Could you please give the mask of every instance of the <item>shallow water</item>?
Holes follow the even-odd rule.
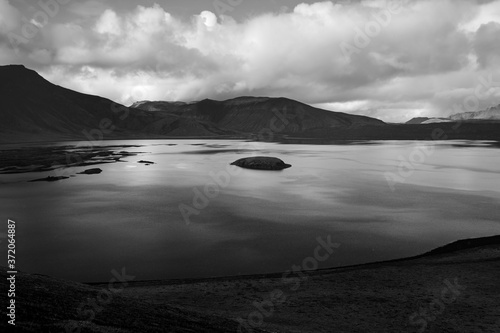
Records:
[[[17,266],[22,270],[82,281],[107,281],[112,277],[111,270],[125,267],[128,274],[135,275],[137,280],[202,277],[284,271],[314,254],[318,237],[330,239],[341,246],[319,267],[339,266],[416,255],[457,239],[500,234],[500,150],[488,142],[365,142],[325,145],[295,145],[234,141],[172,140],[108,141],[104,145],[134,145],[138,147],[114,148],[118,151],[141,152],[136,156],[124,157],[122,162],[94,166],[104,170],[100,175],[81,175],[53,183],[27,181],[54,175],[54,171],[0,176],[0,210],[5,221],[9,218],[16,221]],[[292,168],[277,172],[246,170],[228,165],[236,159],[253,155],[276,156],[291,164]],[[90,167],[66,169],[66,174],[73,175]],[[154,161],[153,165],[138,164],[139,160]],[[404,168],[401,161],[414,161]],[[180,210],[181,206],[189,217],[185,219]]]

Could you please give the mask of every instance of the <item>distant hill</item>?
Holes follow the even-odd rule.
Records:
[[[500,105],[496,105],[498,106],[491,107],[485,110],[474,112],[468,112],[455,114],[451,116],[450,115],[450,119],[454,121],[467,120],[500,120]]]
[[[176,116],[191,123],[195,122],[207,126],[236,133],[265,133],[271,131],[276,134],[306,136],[318,130],[323,130],[327,129],[332,131],[370,125],[385,125],[385,123],[377,119],[337,112],[333,112],[320,109],[286,98],[250,97],[241,97],[224,101],[216,101],[208,99],[196,103],[146,102],[135,103],[134,106],[146,111],[162,111],[172,116]],[[182,126],[172,129],[172,134],[184,130]]]
[[[407,124],[420,124],[430,119],[431,118],[425,117],[415,117],[405,123]]]
[[[426,124],[446,122],[451,122],[478,121],[500,121],[500,105],[496,105],[498,106],[491,107],[485,110],[474,112],[470,112],[458,113],[450,116],[446,118],[439,118],[419,117],[413,118],[405,124]]]
[[[147,111],[159,111],[168,109],[177,108],[187,105],[188,103],[184,102],[180,102],[158,101],[154,102],[146,101],[137,101],[130,106],[130,108],[134,108],[141,109]]]
[[[415,117],[417,118],[413,118],[409,121],[405,123],[408,124],[431,124],[436,123],[451,122],[452,120],[448,118],[438,118],[420,117]]]

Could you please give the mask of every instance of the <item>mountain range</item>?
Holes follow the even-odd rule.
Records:
[[[0,90],[2,94],[2,103],[0,107],[0,143],[75,140],[99,141],[109,139],[196,138],[236,138],[272,141],[289,140],[380,140],[429,139],[434,125],[388,124],[374,118],[324,110],[287,98],[253,97],[240,97],[224,101],[206,100],[191,103],[177,102],[158,102],[142,101],[127,107],[102,97],[84,94],[52,84],[37,73],[20,65],[0,66]],[[499,136],[499,124],[465,124],[458,130],[445,125],[443,129],[450,138],[471,138],[494,139]],[[486,113],[495,113],[491,109]]]
[[[385,125],[382,121],[372,118],[322,110],[296,101],[284,98],[266,98],[244,97],[223,101],[216,101],[207,99],[194,103],[147,102],[137,103],[130,107],[123,106],[105,98],[79,93],[50,83],[37,73],[22,66],[13,65],[0,67],[0,88],[4,95],[0,116],[0,131],[4,137],[43,139],[115,138],[154,137],[219,137],[223,136],[246,137],[250,135],[269,134],[308,136],[319,130],[327,130],[334,131],[338,128],[352,128],[367,125]]]
[[[177,121],[172,122],[166,121],[161,125],[163,129],[170,127],[168,133],[173,134],[186,134],[186,128],[194,127],[207,134],[215,133],[254,134],[260,134],[264,136],[270,132],[274,134],[307,136],[312,135],[319,130],[331,130],[357,127],[371,125],[385,125],[382,121],[373,118],[323,110],[286,98],[252,97],[240,97],[224,101],[217,101],[206,99],[202,101],[193,103],[145,102],[135,103],[132,107],[151,112],[160,112],[171,117],[178,117]]]
[[[444,118],[437,118],[421,117],[413,118],[405,124],[425,124],[445,122],[482,121],[496,121],[500,120],[500,105],[497,105],[484,110],[473,112],[466,112],[454,114],[448,117]]]

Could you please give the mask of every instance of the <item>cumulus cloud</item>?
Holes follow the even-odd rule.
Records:
[[[116,35],[120,35],[122,31],[121,27],[121,23],[117,15],[113,10],[107,9],[98,20],[95,26],[95,31],[99,34],[105,35],[108,34]]]
[[[489,23],[481,25],[477,31],[475,40],[474,41],[474,47],[477,58],[478,63],[481,67],[486,68],[492,68],[500,66],[500,23],[494,22],[489,22]]]
[[[127,13],[118,13],[112,8],[102,9],[100,3],[90,1],[69,8],[86,19],[76,21],[50,22],[34,40],[22,45],[16,57],[3,54],[0,61],[22,62],[41,71],[48,79],[77,90],[100,95],[128,104],[137,99],[168,100],[196,100],[204,98],[224,99],[244,95],[284,96],[329,109],[369,115],[392,121],[401,121],[416,116],[449,114],[452,106],[473,93],[479,78],[490,74],[499,75],[500,0],[487,2],[412,0],[337,1],[326,1],[309,4],[303,3],[290,10],[258,15],[239,22],[227,16],[218,16],[210,11],[204,11],[188,20],[175,17],[159,5],[149,7],[139,6]],[[9,15],[9,21],[0,13],[0,48],[8,46],[6,31],[13,31],[22,21],[14,15]],[[496,89],[488,99],[481,100],[481,107],[499,103]],[[5,0],[0,0],[0,9],[16,10]]]

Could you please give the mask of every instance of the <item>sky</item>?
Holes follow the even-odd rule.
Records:
[[[0,65],[21,64],[36,71],[53,83],[82,92],[106,97],[126,105],[142,100],[195,101],[207,98],[221,100],[242,96],[288,97],[321,108],[375,117],[388,122],[402,122],[418,116],[444,117],[454,113],[479,110],[500,104],[500,1],[430,0],[365,0],[306,1],[284,0],[116,0],[0,0]]]

